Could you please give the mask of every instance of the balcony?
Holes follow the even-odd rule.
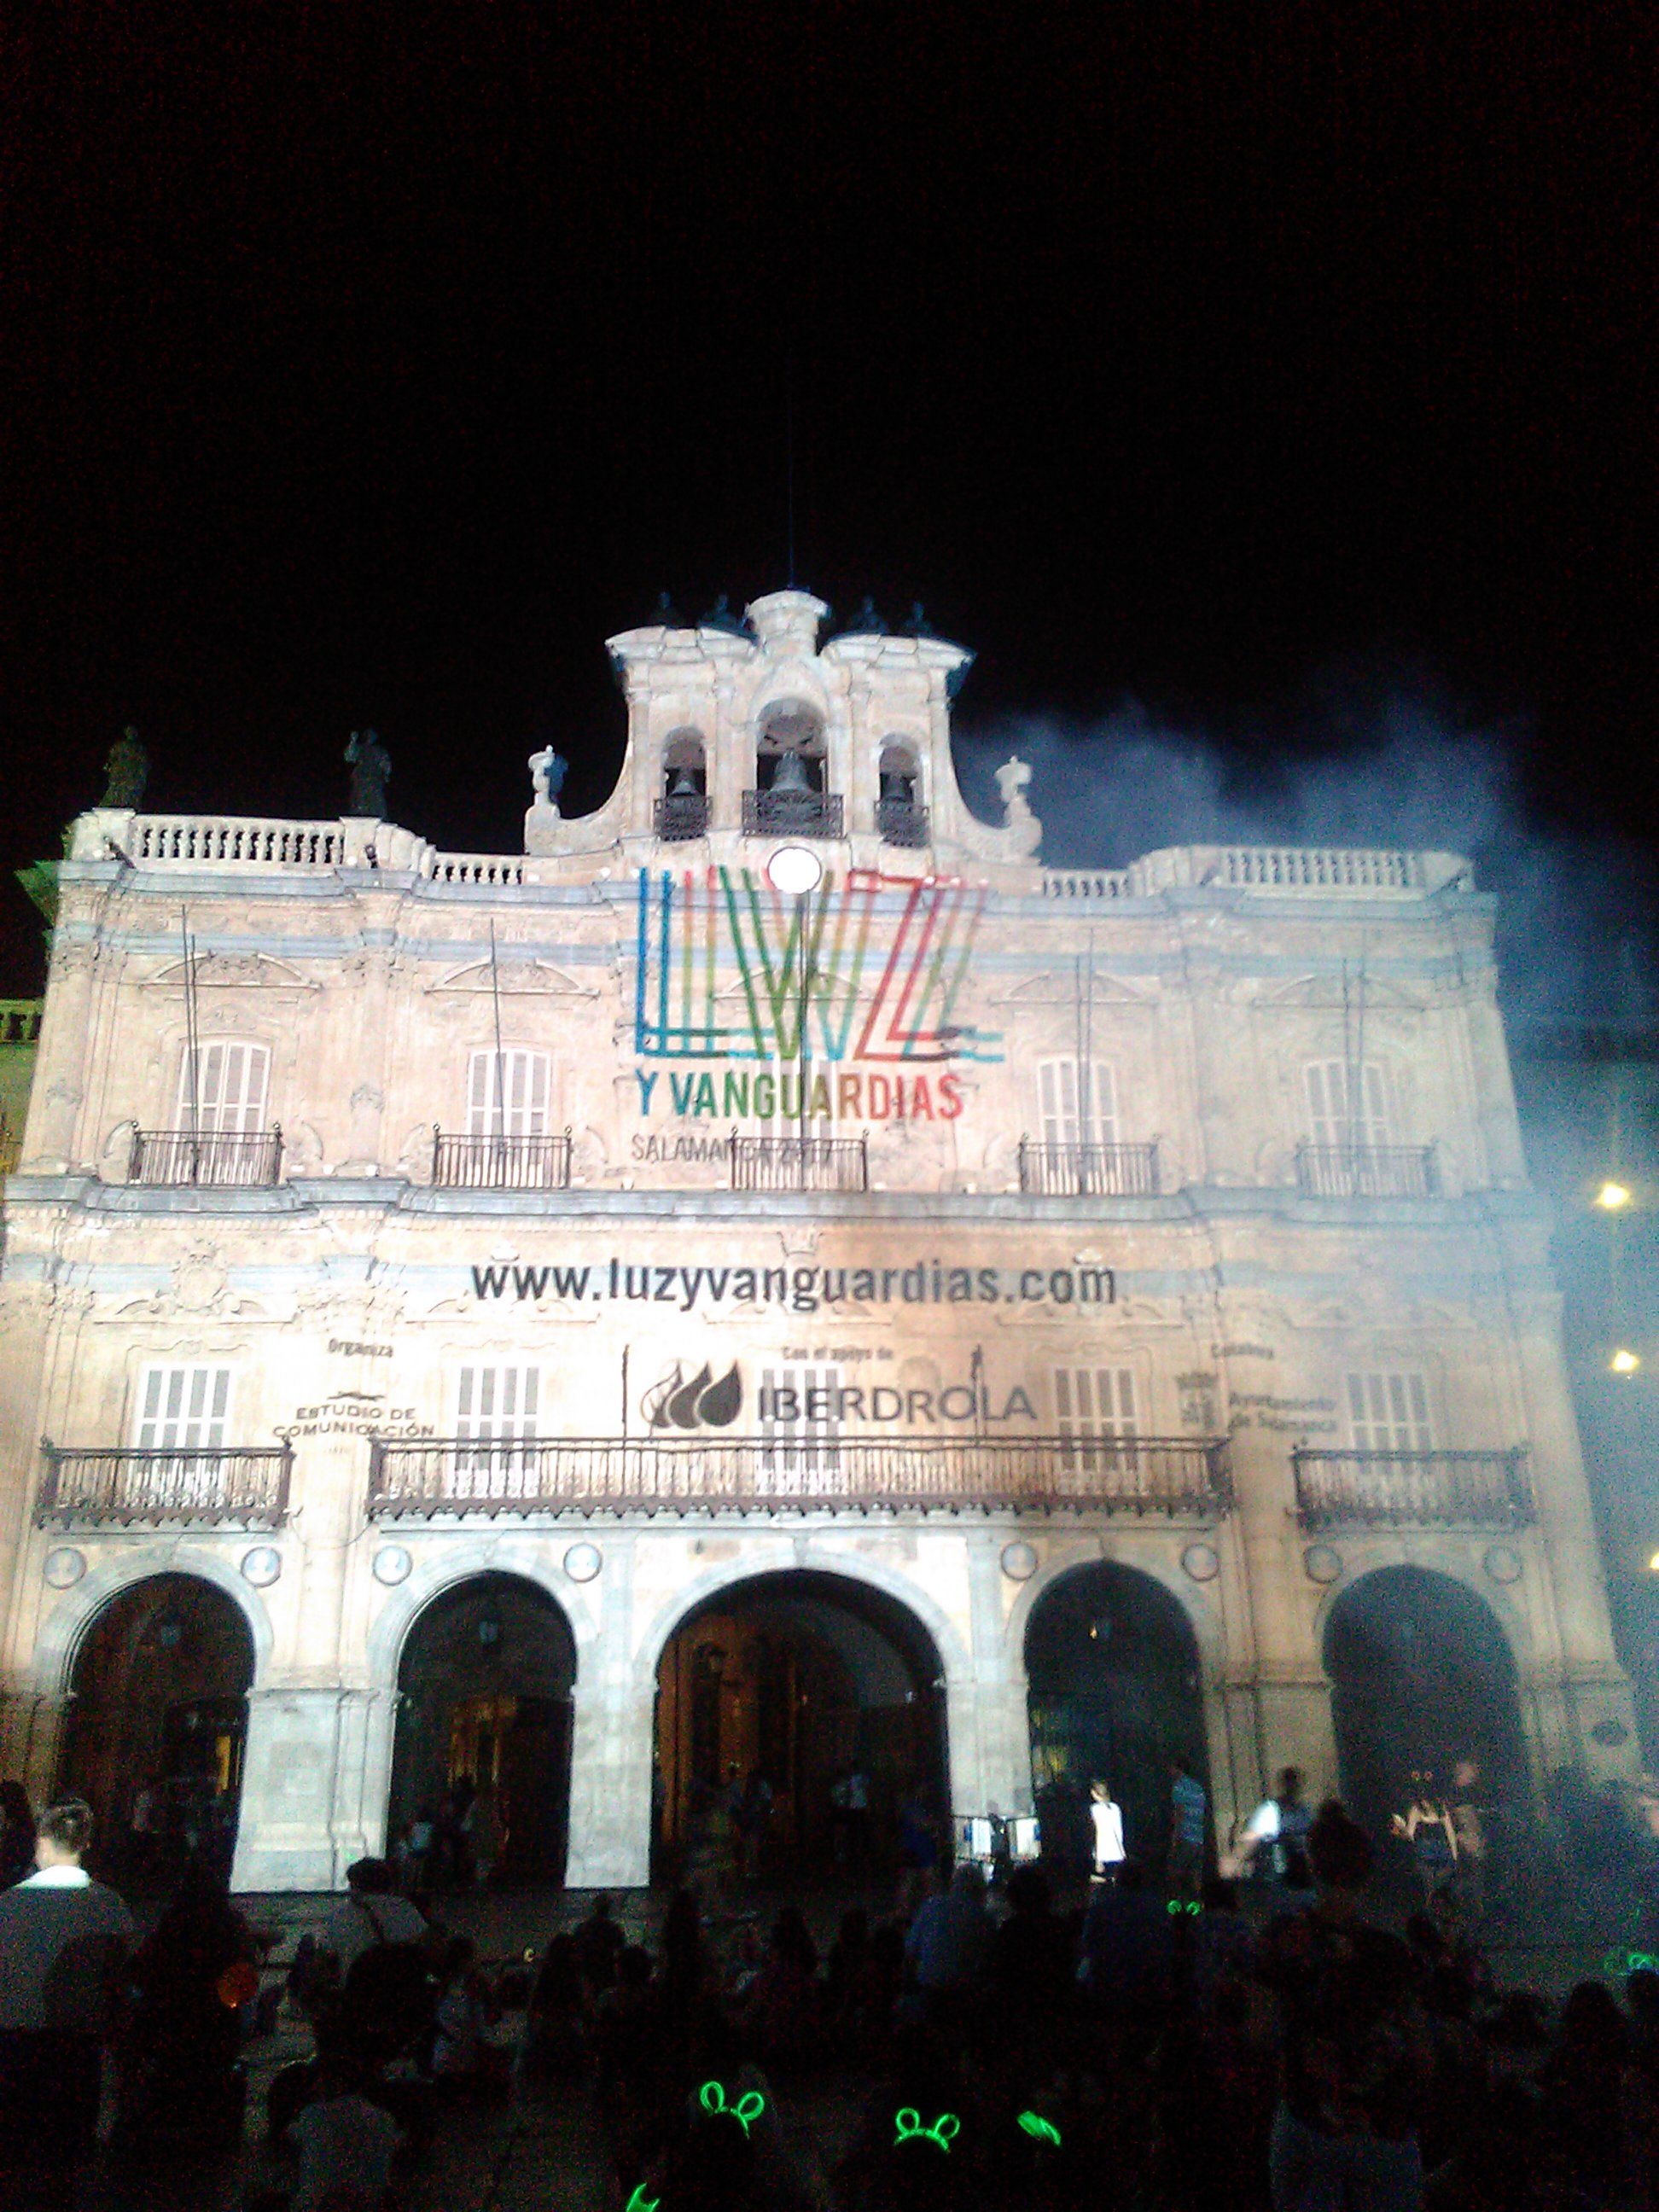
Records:
[[[927,805],[911,801],[884,799],[877,801],[875,811],[876,830],[883,842],[894,847],[911,848],[926,847],[929,836],[929,818]]]
[[[710,805],[706,794],[699,793],[666,794],[657,799],[654,808],[654,824],[656,837],[664,842],[686,842],[702,838],[707,832]]]
[[[453,1134],[434,1128],[432,1184],[440,1188],[548,1190],[568,1188],[571,1176],[571,1133],[514,1136]]]
[[[46,1440],[42,1446],[46,1466],[33,1514],[36,1527],[63,1528],[164,1525],[276,1529],[288,1518],[292,1459],[291,1445],[262,1449],[120,1449],[63,1450]]]
[[[1514,1532],[1532,1524],[1534,1510],[1523,1446],[1504,1450],[1393,1452],[1296,1449],[1291,1452],[1299,1521],[1310,1531],[1346,1527],[1462,1527]]]
[[[1435,1147],[1328,1146],[1304,1143],[1296,1148],[1297,1187],[1303,1195],[1336,1198],[1432,1198],[1442,1194]]]
[[[843,834],[843,801],[840,795],[786,788],[763,791],[746,790],[743,794],[742,826],[744,836],[775,834],[810,839],[840,839]]]
[[[1019,1187],[1023,1193],[1047,1195],[1153,1196],[1160,1191],[1157,1144],[1088,1144],[1038,1141],[1022,1136],[1018,1148]]]
[[[852,1139],[811,1136],[799,1137],[744,1136],[734,1131],[730,1140],[732,1189],[753,1192],[813,1191],[864,1192],[868,1190],[867,1134]]]
[[[280,1182],[283,1150],[281,1127],[274,1127],[267,1132],[134,1130],[130,1156],[128,1180],[131,1183],[160,1186],[270,1187]]]
[[[799,1441],[696,1435],[683,1438],[545,1439],[496,1443],[376,1439],[372,1443],[368,1510],[371,1521],[563,1513],[839,1511],[1083,1513],[1212,1521],[1231,1508],[1225,1441],[1150,1438],[1093,1443],[1072,1438],[804,1439]]]

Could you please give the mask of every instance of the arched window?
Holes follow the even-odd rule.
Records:
[[[656,835],[667,842],[682,842],[702,836],[708,827],[708,793],[706,750],[701,732],[689,728],[674,731],[664,746],[662,782],[655,808]]]
[[[879,782],[875,824],[884,842],[901,847],[920,847],[927,842],[927,810],[924,801],[921,769],[914,749],[903,740],[889,739],[884,744],[879,761]]]
[[[826,748],[823,720],[812,707],[796,699],[775,702],[763,713],[756,735],[755,788],[744,795],[744,830],[750,834],[786,833],[805,836],[836,837],[842,834],[842,797],[825,792]]]

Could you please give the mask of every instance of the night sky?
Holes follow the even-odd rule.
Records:
[[[9,33],[0,137],[0,692],[6,869],[56,851],[62,823],[100,795],[109,743],[131,719],[153,755],[149,807],[332,816],[345,805],[347,733],[374,722],[392,754],[392,812],[443,847],[515,849],[529,787],[525,756],[550,739],[571,758],[567,811],[599,804],[616,766],[623,719],[601,644],[669,591],[688,617],[787,581],[787,430],[793,398],[798,578],[849,616],[866,591],[893,620],[913,601],[981,656],[958,709],[966,727],[1033,709],[1088,721],[1133,696],[1253,763],[1343,740],[1308,707],[1334,667],[1422,682],[1462,721],[1510,732],[1541,828],[1650,841],[1656,824],[1654,18],[1626,6],[952,9],[464,5],[212,7],[40,9]],[[9,879],[0,891],[0,996],[39,988],[40,930]]]

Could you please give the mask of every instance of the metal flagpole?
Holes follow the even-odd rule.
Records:
[[[498,966],[495,938],[492,917],[489,923],[490,969],[495,1046],[495,1106],[499,1143],[498,1173],[506,1174],[507,1106],[504,1081],[504,1056],[501,1035]]]
[[[199,1036],[195,984],[193,945],[187,928],[187,909],[181,905],[180,921],[183,955],[186,1032],[186,1051],[189,1066],[188,1124],[191,1146],[191,1181],[198,1180],[200,1169],[200,1074]]]

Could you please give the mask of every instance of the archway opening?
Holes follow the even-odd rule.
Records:
[[[417,1820],[435,1828],[438,1842],[426,1872],[441,1885],[466,1887],[488,1880],[534,1883],[562,1881],[567,1844],[574,1644],[566,1618],[554,1600],[537,1584],[509,1573],[487,1572],[456,1583],[429,1601],[407,1632],[399,1663],[398,1719],[388,1814],[388,1845],[393,1849]]]
[[[1431,1774],[1437,1796],[1450,1796],[1457,1762],[1472,1759],[1480,1767],[1480,1789],[1487,1806],[1518,1814],[1527,1799],[1526,1772],[1514,1656],[1496,1617],[1479,1596],[1453,1577],[1411,1565],[1379,1569],[1350,1583],[1332,1606],[1323,1638],[1324,1665],[1333,1686],[1333,1717],[1342,1797],[1354,1817],[1375,1836],[1389,1834],[1389,1816],[1408,1804],[1414,1773]]]
[[[1200,1655],[1190,1623],[1176,1600],[1150,1576],[1117,1564],[1103,1563],[1066,1573],[1045,1591],[1033,1609],[1025,1638],[1033,1785],[1046,1856],[1073,1870],[1091,1861],[1090,1784],[1103,1778],[1122,1809],[1128,1855],[1156,1871],[1168,1856],[1175,1763],[1181,1759],[1209,1790]]]
[[[756,781],[758,792],[805,796],[821,794],[824,789],[825,734],[822,717],[810,705],[794,699],[775,702],[763,715],[757,736]]]
[[[653,1812],[659,1869],[667,1874],[744,1872],[755,1880],[801,1872],[872,1875],[894,1865],[902,1826],[920,1821],[942,1839],[949,1812],[943,1666],[933,1636],[902,1603],[853,1578],[807,1569],[759,1574],[707,1600],[675,1630],[659,1662]]]
[[[164,1572],[135,1582],[107,1601],[89,1623],[76,1650],[70,1676],[70,1705],[58,1765],[56,1795],[85,1797],[95,1814],[94,1861],[108,1875],[140,1894],[164,1886],[191,1860],[228,1875],[234,1850],[254,1655],[248,1624],[233,1598],[210,1582],[188,1573]]]

